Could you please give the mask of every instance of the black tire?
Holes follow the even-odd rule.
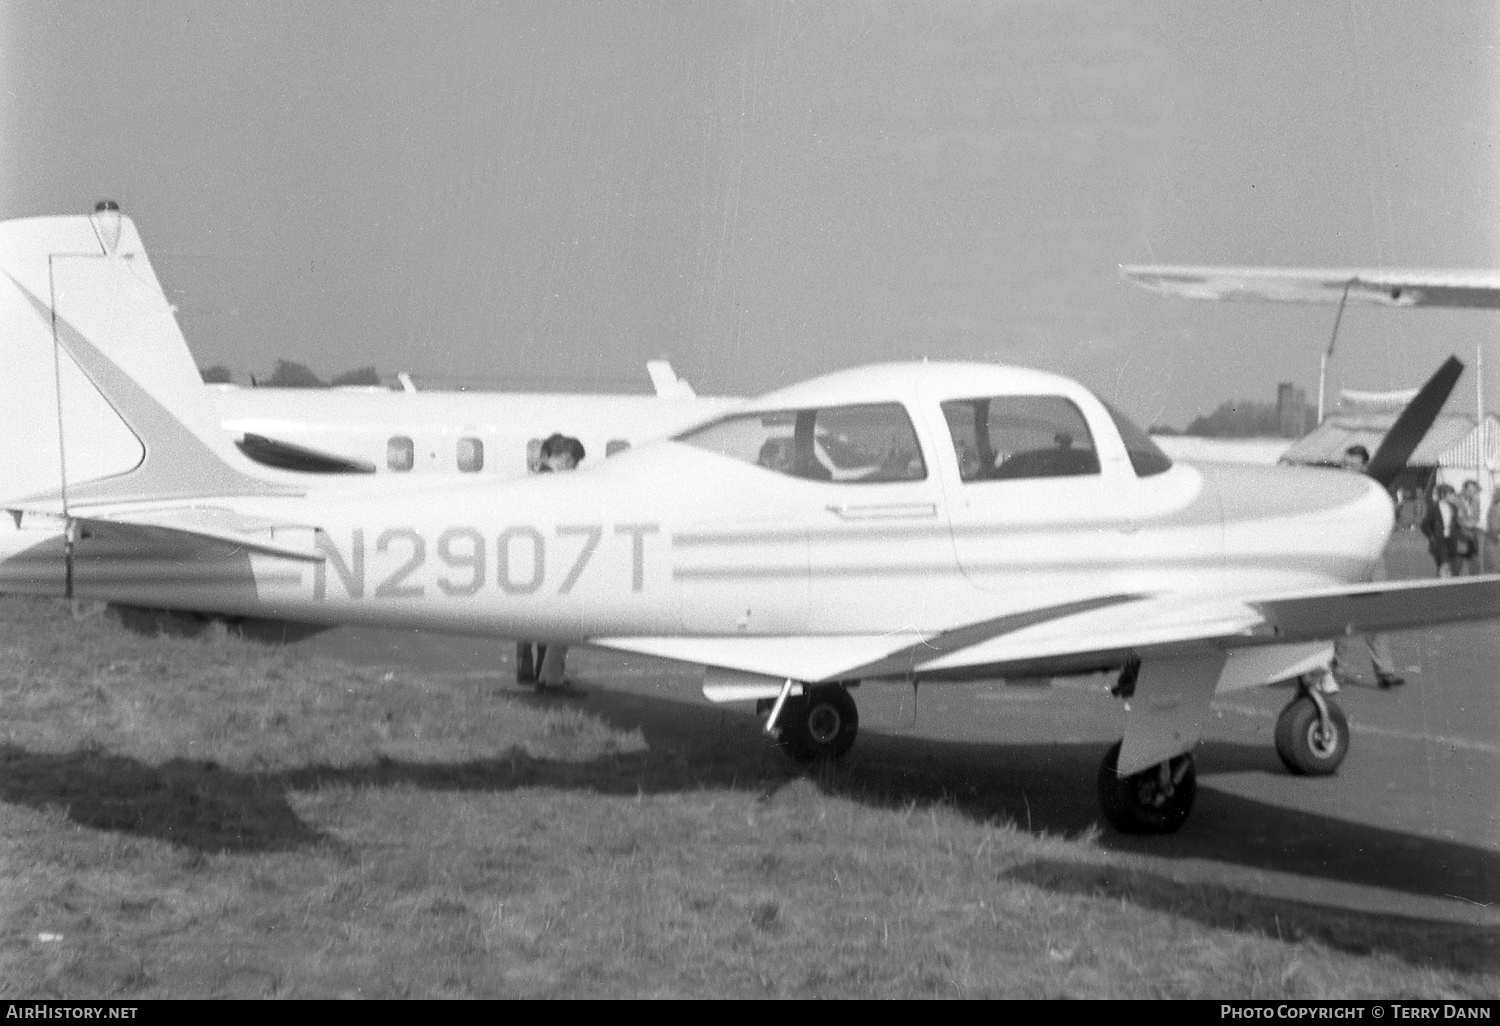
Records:
[[[1320,721],[1315,701],[1303,694],[1291,702],[1278,715],[1274,735],[1277,753],[1284,765],[1294,774],[1312,776],[1331,775],[1337,770],[1348,753],[1351,736],[1346,716],[1337,703],[1325,698],[1329,716],[1326,726]]]
[[[857,704],[843,685],[822,685],[811,689],[807,694],[787,700],[778,719],[780,745],[787,754],[798,761],[807,763],[842,758],[853,746],[858,730]]]
[[[1159,764],[1129,777],[1121,777],[1117,770],[1121,745],[1118,741],[1109,750],[1101,764],[1097,779],[1099,803],[1107,820],[1120,832],[1136,834],[1165,834],[1177,830],[1187,819],[1196,797],[1196,772],[1192,752],[1185,753],[1170,760],[1170,783],[1163,789]]]
[[[533,645],[529,642],[518,642],[516,646],[516,681],[521,684],[532,684],[536,683],[539,667],[539,660],[533,661]]]

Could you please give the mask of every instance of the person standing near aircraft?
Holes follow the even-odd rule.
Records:
[[[580,440],[556,432],[543,442],[540,454],[541,465],[538,473],[560,473],[575,470],[585,457],[586,451]],[[566,691],[570,688],[565,677],[565,661],[568,648],[565,644],[536,645],[536,689],[539,693],[545,690]]]
[[[539,693],[549,686],[560,687],[564,684],[564,669],[566,646],[550,646],[521,640],[517,644],[516,667],[517,683],[532,684]],[[585,458],[586,450],[578,439],[555,432],[543,441],[537,453],[533,473],[553,473],[573,470]]]
[[[1455,501],[1457,525],[1455,575],[1474,575],[1482,572],[1482,548],[1484,529],[1484,518],[1480,497],[1480,487],[1477,481],[1470,479],[1465,481]]]
[[[1493,490],[1484,533],[1481,566],[1481,572],[1486,573],[1500,572],[1500,486]]]
[[[1454,490],[1450,485],[1442,484],[1437,487],[1430,502],[1422,523],[1422,530],[1428,541],[1429,551],[1435,563],[1438,577],[1445,578],[1454,576],[1456,558],[1457,514],[1453,500]]]
[[[1383,633],[1360,636],[1374,673],[1378,687],[1385,689],[1401,686],[1404,682],[1396,668],[1387,637]],[[1354,473],[1365,474],[1370,458],[1369,452],[1362,444],[1348,446],[1341,459],[1341,469]],[[1354,660],[1348,649],[1357,642],[1351,636],[1337,639],[1332,670],[1335,677]],[[1372,583],[1389,580],[1383,555],[1373,565],[1370,579]]]

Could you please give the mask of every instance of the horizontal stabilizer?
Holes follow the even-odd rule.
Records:
[[[303,561],[322,562],[325,557],[314,545],[315,526],[251,516],[220,507],[204,506],[188,506],[174,508],[123,512],[100,516],[73,518],[83,531],[106,529],[147,532],[161,537],[182,536],[199,541],[215,542],[255,552]]]

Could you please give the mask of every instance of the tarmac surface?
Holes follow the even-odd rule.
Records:
[[[1393,652],[1408,682],[1396,690],[1346,684],[1338,698],[1354,731],[1350,753],[1337,775],[1323,778],[1294,777],[1281,766],[1272,742],[1276,714],[1295,694],[1290,687],[1255,688],[1217,701],[1197,757],[1199,791],[1194,811],[1181,831],[1166,837],[1129,837],[1105,828],[1099,842],[1146,876],[1375,916],[1500,929],[1500,623],[1482,622],[1392,635]],[[1031,830],[1076,835],[1102,824],[1095,797],[1095,775],[1105,751],[1120,735],[1124,714],[1102,676],[1018,685],[999,682],[921,687],[870,684],[856,690],[862,732],[849,757],[864,778],[910,801],[944,800],[979,818],[1005,818]],[[586,689],[582,697],[535,699],[575,704],[623,729],[640,729],[651,747],[713,749],[719,758],[761,760],[759,724],[746,708],[712,706],[701,696],[697,674],[674,664],[577,648],[569,655],[569,675]],[[345,627],[304,640],[298,647],[364,665],[405,667],[522,695],[514,680],[513,643]],[[1431,576],[1420,535],[1403,532],[1394,539],[1387,558],[1392,577]]]

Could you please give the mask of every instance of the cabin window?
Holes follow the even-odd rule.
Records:
[[[618,453],[628,450],[631,446],[629,440],[619,439],[612,439],[607,441],[605,453],[606,458],[616,455]]]
[[[1023,395],[956,400],[941,404],[953,441],[963,482],[1099,474],[1100,466],[1094,442],[1083,414],[1073,402],[1061,396]]]
[[[412,438],[405,436],[393,436],[388,440],[387,453],[387,465],[390,470],[400,472],[411,471],[414,465],[414,444]]]
[[[1126,416],[1107,403],[1102,403],[1117,428],[1131,464],[1138,477],[1145,477],[1165,472],[1172,467],[1172,461],[1151,439],[1148,435]]]
[[[484,465],[484,447],[481,439],[474,437],[463,437],[458,440],[457,447],[457,465],[460,472],[469,473],[475,473],[481,471]]]
[[[905,407],[898,403],[877,403],[732,415],[676,437],[677,441],[784,474],[807,479],[856,484],[923,480],[927,472],[920,446]]]

